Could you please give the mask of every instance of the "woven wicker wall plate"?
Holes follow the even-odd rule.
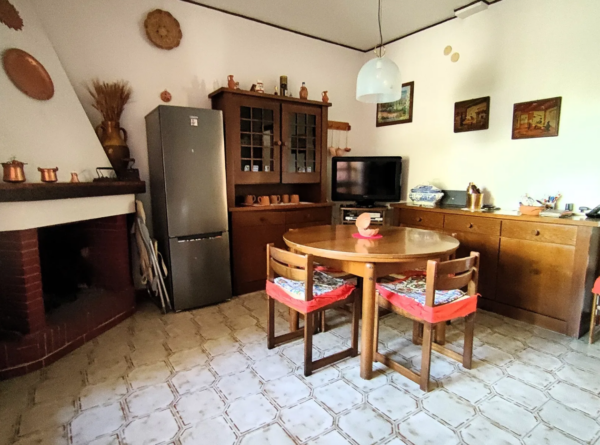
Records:
[[[54,87],[53,82],[49,74],[42,64],[30,54],[22,50],[15,48],[7,49],[3,54],[2,59],[4,69],[7,75],[16,87],[29,97],[39,100],[48,100],[54,96]]]
[[[17,9],[7,0],[0,0],[0,22],[3,23],[10,28],[16,30],[21,30],[23,27],[23,21]]]
[[[179,22],[167,11],[157,9],[148,13],[144,23],[147,36],[152,43],[159,48],[169,50],[179,46],[182,37],[182,33]]]

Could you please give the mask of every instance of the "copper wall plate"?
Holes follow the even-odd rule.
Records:
[[[3,63],[4,69],[10,79],[17,88],[30,97],[40,100],[48,100],[54,96],[54,86],[51,77],[42,64],[30,54],[22,50],[16,48],[12,48],[5,51],[3,55]]]
[[[167,11],[156,9],[147,14],[144,24],[147,36],[154,45],[160,48],[169,50],[179,46],[182,37],[182,33],[179,22]]]
[[[10,28],[16,30],[21,30],[23,26],[23,21],[17,9],[7,0],[0,0],[0,22],[3,23]]]

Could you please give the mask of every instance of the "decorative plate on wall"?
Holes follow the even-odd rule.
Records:
[[[149,40],[156,46],[160,48],[169,50],[179,46],[182,37],[182,33],[179,22],[167,11],[157,9],[148,13],[144,25]]]
[[[4,69],[10,79],[17,88],[30,97],[40,100],[48,100],[54,96],[54,86],[51,77],[42,64],[30,54],[22,50],[15,48],[4,51],[2,59]]]
[[[23,26],[23,21],[17,9],[7,0],[0,0],[0,21],[10,28],[16,30],[21,30]]]

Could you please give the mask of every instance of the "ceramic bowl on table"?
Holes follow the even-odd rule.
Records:
[[[441,200],[444,194],[440,189],[434,186],[430,185],[419,185],[413,188],[412,188],[409,194],[409,198],[412,202],[413,205],[425,206],[430,207],[435,207],[437,203]]]

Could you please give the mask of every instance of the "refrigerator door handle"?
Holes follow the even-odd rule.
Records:
[[[194,235],[179,237],[176,238],[177,242],[181,243],[186,242],[202,241],[203,240],[222,238],[224,232],[211,232],[213,233],[208,233],[204,234]]]

